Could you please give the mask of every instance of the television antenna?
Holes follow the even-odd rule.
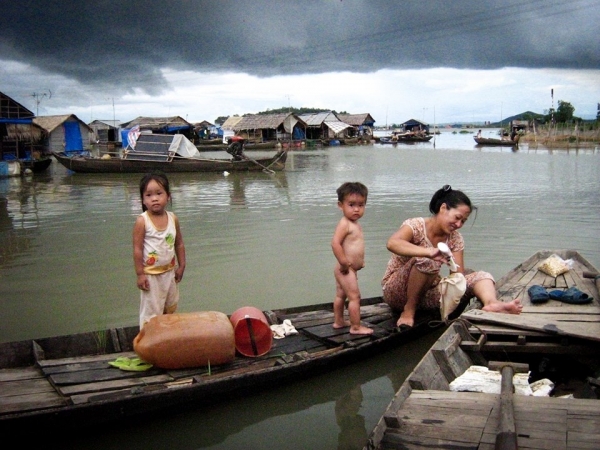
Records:
[[[38,116],[39,112],[39,104],[41,103],[42,99],[46,97],[49,99],[51,98],[52,94],[50,90],[47,90],[47,92],[37,93],[39,92],[34,92],[31,96],[35,99],[36,105],[36,116]]]

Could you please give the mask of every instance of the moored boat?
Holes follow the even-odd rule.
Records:
[[[510,272],[497,283],[498,298],[507,301],[519,296],[525,305],[522,314],[514,315],[472,310],[463,313],[441,336],[421,360],[399,389],[370,435],[365,450],[419,448],[437,449],[460,448],[487,449],[555,449],[600,448],[600,378],[600,315],[598,271],[576,251],[556,250],[538,252]],[[568,271],[555,277],[544,273],[539,268],[553,253],[572,264]],[[528,292],[531,286],[540,286],[543,291],[554,292],[554,298],[531,303]],[[569,290],[578,294],[569,298],[563,297]],[[512,393],[518,387],[519,395]]]
[[[434,137],[431,135],[415,134],[411,132],[406,132],[408,133],[396,134],[390,136],[382,137],[378,140],[382,144],[412,143],[417,142],[428,142]]]
[[[53,430],[98,426],[101,422],[118,421],[159,412],[181,411],[262,389],[314,375],[372,355],[422,335],[441,325],[438,311],[418,313],[414,328],[403,330],[396,328],[397,318],[380,296],[361,300],[361,321],[375,330],[372,335],[349,334],[349,328],[333,329],[332,303],[263,311],[269,326],[289,324],[298,332],[273,341],[267,353],[249,357],[237,351],[233,361],[223,364],[181,369],[164,369],[152,367],[144,371],[126,371],[109,365],[121,358],[135,358],[133,341],[138,335],[139,328],[135,326],[0,344],[0,416],[0,430],[20,424],[30,427],[48,427]]]
[[[34,158],[20,159],[19,161],[21,168],[21,173],[26,173],[27,169],[34,173],[40,173],[45,171],[51,165],[52,161],[52,155],[43,155],[38,158]]]
[[[202,158],[194,145],[182,135],[142,135],[138,138],[135,148],[124,149],[121,155],[114,156],[106,155],[99,157],[82,154],[69,155],[64,152],[52,152],[53,156],[66,168],[75,172],[88,173],[143,173],[158,170],[168,173],[173,172],[201,172],[268,171],[284,171],[287,154],[284,150],[279,151],[269,158],[253,159],[239,152],[231,158]]]
[[[517,134],[516,140],[507,139],[485,138],[474,136],[474,141],[475,139],[476,144],[486,146],[514,146],[512,147],[518,146],[519,139]]]

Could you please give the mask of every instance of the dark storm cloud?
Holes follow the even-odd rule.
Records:
[[[0,21],[0,59],[24,62],[45,71],[73,78],[85,84],[120,86],[124,89],[141,88],[151,93],[159,91],[165,84],[160,68],[201,71],[236,71],[262,76],[339,71],[369,72],[384,69],[447,67],[463,69],[493,69],[502,67],[596,69],[600,66],[600,48],[597,44],[600,19],[600,0],[532,0],[527,2],[511,0],[468,0],[403,2],[395,0],[302,0],[140,1],[3,1]]]

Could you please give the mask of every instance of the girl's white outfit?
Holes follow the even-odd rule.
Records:
[[[144,218],[145,226],[145,233],[143,257],[144,265],[144,272],[147,276],[150,286],[149,290],[141,290],[140,315],[140,328],[154,316],[172,312],[176,310],[179,299],[178,283],[175,282],[175,270],[176,265],[175,248],[176,228],[173,213],[167,211],[168,220],[167,227],[162,230],[156,228],[146,211],[140,215]]]

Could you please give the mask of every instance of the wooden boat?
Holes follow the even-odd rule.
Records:
[[[18,159],[21,166],[21,173],[23,173],[28,169],[35,173],[39,173],[43,172],[48,169],[52,162],[52,155],[44,155],[39,158],[35,159]]]
[[[282,150],[269,158],[254,159],[244,156],[240,160],[230,159],[204,158],[188,158],[173,156],[169,159],[165,160],[150,159],[150,154],[148,159],[135,159],[115,157],[107,159],[89,156],[69,156],[62,152],[52,152],[56,160],[66,168],[75,172],[86,173],[143,173],[155,170],[159,170],[166,173],[177,172],[210,172],[259,171],[267,169],[273,171],[279,171],[284,170],[287,156],[287,152]]]
[[[477,145],[490,146],[514,146],[512,147],[518,146],[519,136],[518,138],[518,134],[515,140],[508,139],[486,138],[474,136],[474,139]]]
[[[521,315],[513,315],[472,310],[464,312],[441,336],[426,354],[401,386],[372,432],[364,449],[495,449],[519,448],[536,449],[567,449],[600,448],[600,361],[600,315],[598,271],[576,251],[541,251],[515,268],[497,283],[498,297],[506,301],[519,296],[525,305]],[[531,304],[526,290],[532,285],[561,290],[574,286],[594,299],[590,303],[575,305],[553,300],[542,303]],[[554,386],[551,396],[530,396],[513,394],[513,375],[519,369],[531,372],[523,378],[526,386],[536,380],[551,380]],[[464,373],[477,366],[493,366],[502,370],[491,373],[493,391],[474,389],[472,382],[460,388],[455,387]],[[544,274],[537,268],[552,253],[573,261],[573,267],[566,273],[555,278]],[[596,279],[586,278],[586,271]],[[570,394],[571,398],[563,398],[563,394]]]
[[[406,134],[398,134],[391,136],[385,137],[381,137],[379,141],[382,144],[391,144],[406,143],[425,142],[429,142],[433,137],[433,135],[417,135],[410,133]]]
[[[241,150],[234,153],[230,159],[208,158],[202,158],[197,148],[184,135],[140,134],[137,138],[134,146],[128,145],[117,157],[107,154],[100,157],[95,157],[84,153],[72,155],[68,155],[64,152],[52,152],[53,156],[66,168],[75,172],[90,173],[144,173],[156,170],[167,172],[203,172],[266,171],[270,172],[284,170],[287,154],[284,150],[278,151],[273,157],[256,160],[245,155]]]
[[[281,324],[287,319],[299,333],[273,340],[272,348],[263,356],[247,357],[237,352],[234,361],[223,365],[190,369],[167,370],[154,367],[144,372],[129,372],[108,365],[119,357],[134,357],[133,340],[140,329],[136,326],[0,344],[0,430],[19,424],[35,427],[47,426],[52,429],[94,426],[106,421],[122,421],[146,414],[180,411],[233,397],[317,374],[372,355],[429,332],[441,324],[438,312],[418,312],[414,328],[402,331],[395,326],[397,318],[380,296],[361,300],[361,320],[375,331],[370,336],[349,334],[349,328],[333,329],[332,303],[263,311],[270,325]]]

